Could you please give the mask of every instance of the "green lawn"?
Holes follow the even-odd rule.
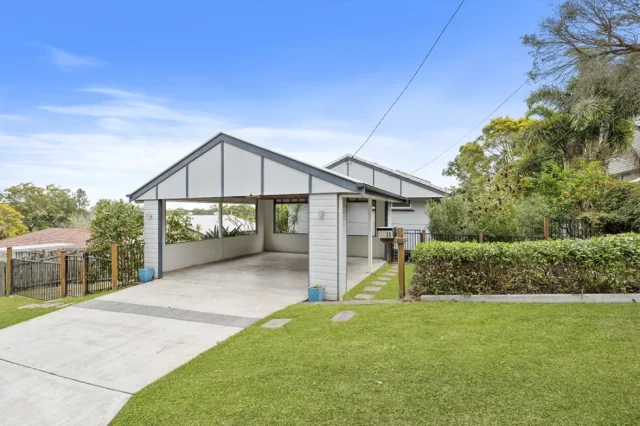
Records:
[[[61,308],[29,308],[19,309],[22,305],[41,304],[45,303],[44,301],[18,296],[4,297],[0,296],[0,329],[46,314],[57,310]],[[65,303],[63,304],[76,303],[110,293],[108,292],[103,292],[81,297],[69,297],[55,301],[57,303]]]
[[[363,290],[373,281],[379,280],[382,275],[390,269],[391,265],[386,263],[373,274],[366,278],[355,287],[344,295],[344,300],[351,300],[358,294],[370,294],[374,295],[374,300],[398,299],[398,285],[397,274],[377,293],[373,292],[369,293]],[[405,292],[408,292],[410,282],[416,265],[408,263],[405,268]]]
[[[383,305],[294,305],[273,316],[293,320],[282,329],[262,329],[257,323],[134,395],[114,421],[114,425],[420,425],[640,425],[640,307],[634,304],[619,305],[415,303]],[[334,323],[329,319],[341,310],[356,310],[356,315],[350,322]]]

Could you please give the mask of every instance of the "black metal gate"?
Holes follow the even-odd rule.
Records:
[[[31,260],[21,259],[12,259],[11,266],[12,266],[11,293],[17,295],[43,300],[52,300],[60,298],[60,265],[58,259]]]

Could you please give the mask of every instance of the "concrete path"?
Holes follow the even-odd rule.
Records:
[[[258,255],[170,272],[163,279],[140,285],[79,304],[0,330],[0,425],[107,425],[131,395],[261,318],[307,298],[308,257],[304,255],[277,253],[263,253]],[[368,268],[365,259],[350,259],[348,273],[355,282]]]

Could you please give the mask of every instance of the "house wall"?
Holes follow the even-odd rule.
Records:
[[[346,245],[346,200],[336,194],[329,194],[315,195],[311,194],[309,198],[310,221],[309,236],[309,286],[322,286],[325,290],[325,300],[338,300],[346,285],[346,262],[347,258]]]
[[[402,227],[406,229],[419,230],[427,230],[429,221],[429,218],[425,210],[428,199],[422,198],[418,199],[411,199],[412,210],[393,209],[393,219],[392,226],[397,227]]]
[[[163,254],[161,241],[164,241],[164,220],[165,202],[155,200],[151,201],[144,201],[143,209],[144,219],[143,237],[145,242],[144,251],[144,267],[154,269],[154,278],[160,278],[162,275],[162,270],[160,269],[161,259]]]
[[[163,269],[165,272],[183,268],[260,252],[264,251],[265,231],[265,210],[259,201],[257,215],[257,234],[204,240],[172,244],[166,244],[163,237]],[[146,237],[145,235],[145,263],[146,261]],[[147,220],[145,216],[145,228]]]

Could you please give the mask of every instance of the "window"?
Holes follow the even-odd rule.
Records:
[[[218,211],[219,207],[217,203],[171,202],[167,202],[165,233],[165,244],[171,244],[220,238]],[[224,204],[222,214],[222,237],[229,237],[256,234],[257,212],[256,203],[251,204]]]
[[[274,204],[274,233],[300,234],[308,234],[309,228],[309,215],[308,202],[304,199],[298,200],[276,200]]]
[[[406,201],[408,202],[393,202],[392,205],[392,210],[412,210],[412,207],[411,200]]]

